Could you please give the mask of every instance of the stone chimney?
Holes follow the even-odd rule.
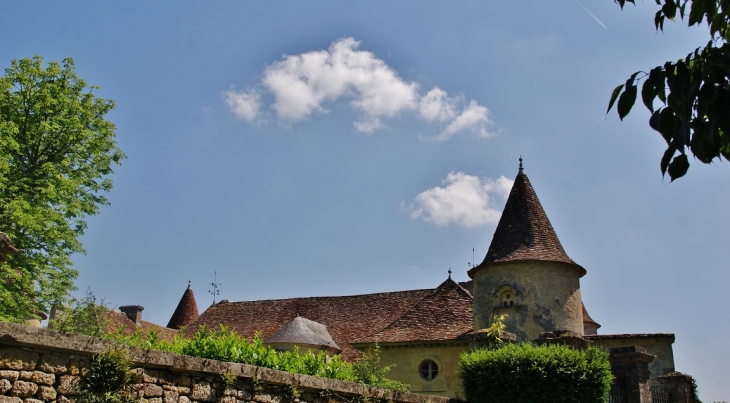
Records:
[[[120,305],[119,310],[127,315],[128,318],[134,322],[136,326],[141,326],[142,316],[142,312],[144,309],[144,307],[139,305],[126,305],[121,307]]]

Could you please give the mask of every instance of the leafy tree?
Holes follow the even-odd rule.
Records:
[[[86,335],[96,337],[103,337],[109,333],[111,323],[110,316],[110,310],[106,305],[103,298],[97,304],[97,299],[91,290],[88,289],[85,297],[79,300],[74,299],[69,307],[63,308],[56,305],[56,313],[55,317],[50,319],[48,327],[56,330]]]
[[[667,143],[667,148],[661,160],[660,167],[663,175],[668,173],[672,181],[685,175],[689,167],[688,150],[699,161],[709,164],[716,158],[730,160],[730,45],[726,42],[730,36],[730,2],[722,0],[655,0],[661,7],[654,19],[656,30],[663,30],[666,19],[673,20],[678,16],[690,26],[707,23],[711,35],[707,45],[696,49],[685,58],[656,67],[647,72],[641,71],[632,74],[626,82],[614,89],[609,102],[609,112],[617,99],[618,116],[623,119],[632,109],[638,94],[638,86],[642,79],[641,100],[651,113],[650,126],[662,135]],[[634,0],[614,0],[623,8],[626,2],[634,3]],[[662,105],[656,109],[654,104],[658,98]]]
[[[85,252],[78,238],[86,228],[85,216],[99,213],[100,206],[109,204],[103,194],[113,187],[108,176],[113,173],[112,167],[126,157],[115,142],[115,125],[103,117],[115,107],[115,103],[92,94],[98,87],[90,86],[75,73],[73,59],[67,58],[60,63],[52,62],[45,66],[40,56],[12,61],[0,80],[0,230],[6,232],[16,247],[23,249],[24,253],[11,256],[7,264],[0,267],[0,319],[18,321],[46,312],[51,304],[67,300],[69,291],[74,289],[73,281],[78,272],[71,268],[71,254]]]

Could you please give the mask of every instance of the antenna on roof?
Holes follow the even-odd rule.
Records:
[[[221,284],[217,282],[217,271],[214,271],[214,282],[208,284],[212,286],[213,290],[209,290],[209,293],[213,295],[213,304],[217,303],[216,302],[216,296],[219,295],[219,288]]]
[[[474,254],[474,248],[472,249],[473,255],[473,257],[471,262],[468,262],[468,267],[472,268],[476,266],[475,265],[473,262],[475,261]]]

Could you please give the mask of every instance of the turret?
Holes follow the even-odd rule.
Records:
[[[193,291],[189,282],[188,287],[185,291],[168,324],[167,327],[176,330],[186,326],[193,321],[198,318],[199,314]]]
[[[583,335],[583,312],[579,280],[587,271],[567,256],[524,171],[520,157],[520,167],[488,251],[482,263],[470,270],[468,274],[474,281],[474,330],[484,329],[493,322],[495,315],[507,314],[505,331],[517,334],[518,341],[538,339],[539,333],[566,330]]]

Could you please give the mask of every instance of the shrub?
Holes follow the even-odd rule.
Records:
[[[535,346],[527,343],[510,345],[494,350],[484,349],[462,354],[460,364],[460,376],[462,380],[466,399],[473,402],[496,403],[602,403],[607,402],[612,377],[607,353],[595,348],[584,350],[576,350],[566,346],[558,345]]]
[[[100,354],[94,356],[89,373],[83,379],[80,390],[79,403],[131,403],[137,401],[132,390],[130,389],[131,385],[140,381],[140,377],[131,370],[131,364],[124,351],[116,349]]]
[[[281,352],[263,344],[263,337],[257,333],[251,340],[222,325],[217,330],[210,330],[202,327],[189,339],[178,336],[169,341],[160,339],[157,333],[151,332],[145,334],[138,332],[132,335],[125,335],[120,331],[107,337],[121,344],[137,347],[167,351],[190,356],[254,365],[288,372],[361,383],[382,388],[400,390],[408,390],[408,385],[388,379],[384,376],[390,368],[379,368],[379,349],[364,353],[363,357],[352,363],[342,360],[338,354],[327,359],[325,352],[314,353],[310,352],[300,352],[297,348],[294,352],[285,351]]]

